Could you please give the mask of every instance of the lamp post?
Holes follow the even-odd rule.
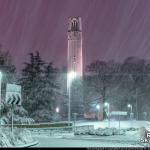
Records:
[[[128,104],[127,107],[130,108],[130,119],[132,119],[133,112],[132,111],[132,105],[130,104]]]
[[[68,73],[67,79],[68,83],[67,82],[68,86],[67,84],[68,88],[67,86],[68,89],[67,89],[69,97],[68,108],[68,122],[72,121],[71,120],[71,105],[70,107],[71,99],[71,87],[73,79],[76,78],[77,75],[76,72],[72,71]]]
[[[106,103],[105,101],[104,106],[107,107],[108,111],[108,127],[110,127],[110,105],[107,101]]]
[[[97,103],[96,108],[98,111],[98,116],[97,114],[99,120],[100,107],[100,104],[98,104]]]
[[[132,105],[130,104],[128,104],[127,107],[131,109],[130,110],[131,112],[129,113],[132,114]],[[132,115],[130,115],[130,116],[131,116]]]
[[[73,113],[74,117],[74,136],[75,134],[75,133],[76,129],[75,131],[76,126],[75,125],[76,121],[77,113]]]
[[[1,93],[1,89],[2,77],[2,72],[0,72],[0,116],[2,119],[2,109],[1,111],[2,107],[2,102]]]
[[[131,126],[132,128],[132,116],[133,118],[132,114],[133,116],[132,109],[132,105],[130,104],[128,104],[127,107],[130,108],[130,114]]]

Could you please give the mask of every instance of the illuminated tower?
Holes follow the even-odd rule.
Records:
[[[83,110],[82,105],[83,98],[82,97],[82,78],[81,78],[83,73],[82,72],[82,29],[81,18],[79,17],[71,17],[73,18],[69,18],[68,38],[68,52],[67,61],[68,65],[67,80],[67,90],[69,98],[68,105],[68,122],[69,120],[70,122],[72,113],[75,113]],[[73,82],[74,81],[76,82]]]
[[[81,18],[79,17],[71,17],[73,18],[69,18],[69,22],[68,35],[68,73],[70,72],[74,72],[78,75],[76,76],[82,77],[82,29]]]

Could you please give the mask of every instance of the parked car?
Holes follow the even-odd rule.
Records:
[[[84,114],[84,118],[87,119],[96,119],[97,117],[97,116],[95,112],[85,112]]]

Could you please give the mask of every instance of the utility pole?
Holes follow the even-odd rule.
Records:
[[[2,91],[1,87],[2,81],[2,72],[0,72],[0,121],[2,118],[2,95],[1,97],[2,93],[1,95]],[[1,121],[0,123],[1,125]]]
[[[136,88],[136,120],[138,120],[138,104],[137,91],[137,86]]]
[[[74,134],[75,136],[76,126],[75,124],[76,122],[77,113],[73,113],[74,117]]]
[[[72,83],[74,79],[75,79],[77,75],[76,72],[72,71],[68,73],[67,78],[68,78],[67,81],[68,79],[67,83],[68,81],[67,86],[67,90],[69,99],[68,104],[68,122],[72,121],[71,120],[71,97]]]
[[[71,120],[71,113],[70,115],[71,111],[71,110],[70,106],[71,108],[70,103],[71,99],[70,101],[71,97],[71,89],[70,88],[72,87],[69,87],[68,94],[69,94],[69,98],[68,111],[68,122],[72,121]]]
[[[14,118],[13,120],[14,116],[14,105],[12,103],[11,114],[12,114],[11,119],[11,126],[12,138],[14,139],[13,126],[14,126],[13,123]]]

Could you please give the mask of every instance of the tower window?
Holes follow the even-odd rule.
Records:
[[[74,56],[73,59],[74,63],[76,60],[76,56]]]
[[[71,30],[74,31],[78,31],[78,22],[75,20],[73,20],[71,24]]]

